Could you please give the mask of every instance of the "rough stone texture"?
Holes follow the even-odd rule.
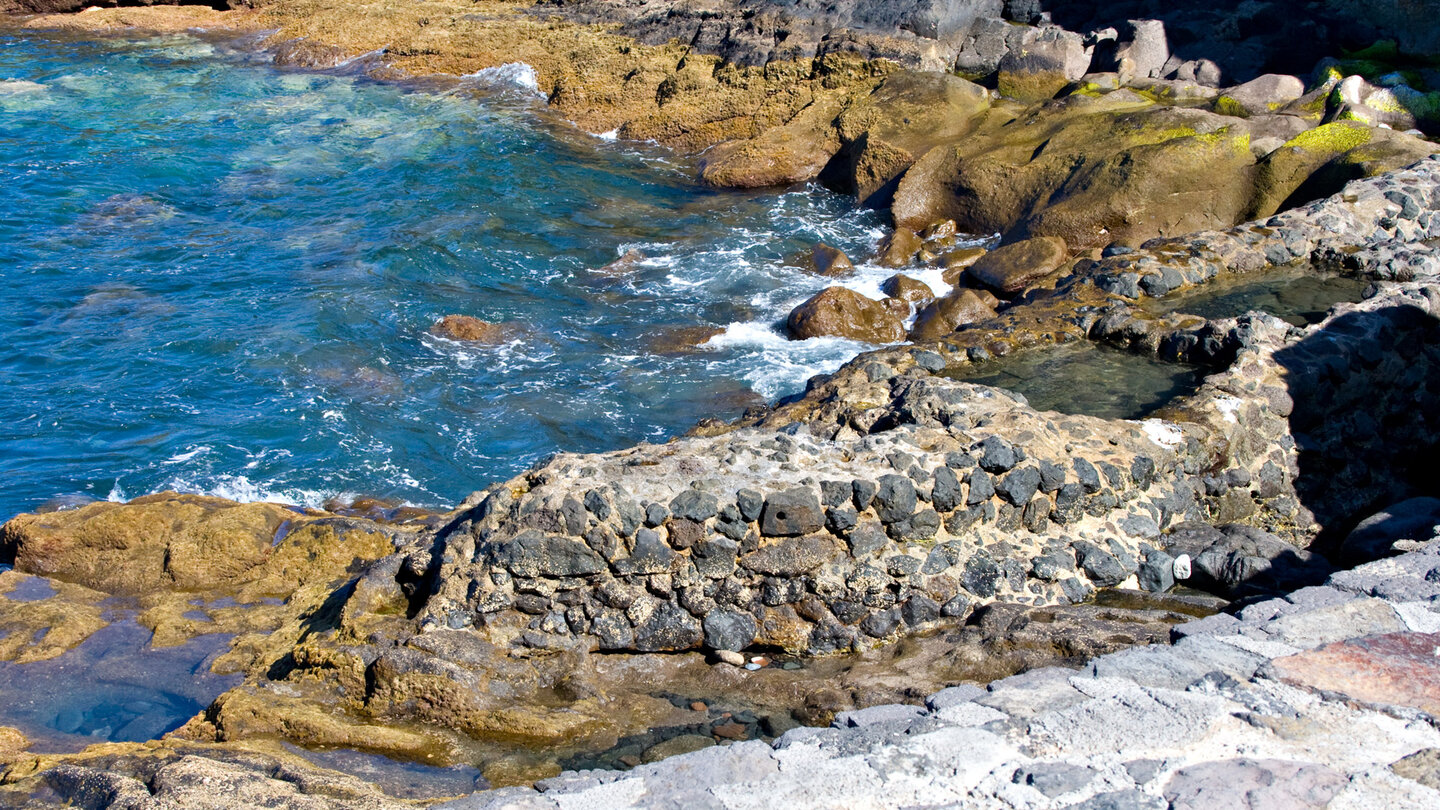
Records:
[[[1432,715],[1440,714],[1440,668],[1436,662],[1436,649],[1440,649],[1440,634],[1412,633],[1407,632],[1358,638],[1333,644],[1277,660],[1272,664],[1272,677],[1309,688],[1341,694],[1355,700],[1372,704],[1410,706]]]

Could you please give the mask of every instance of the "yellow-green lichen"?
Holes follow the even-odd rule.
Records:
[[[1239,117],[1248,117],[1248,113],[1240,103],[1235,99],[1229,96],[1221,95],[1214,101],[1214,111],[1219,114],[1228,116]]]
[[[1368,128],[1347,123],[1332,122],[1301,133],[1290,140],[1284,146],[1314,152],[1325,152],[1335,154],[1343,153],[1370,142],[1372,135]]]

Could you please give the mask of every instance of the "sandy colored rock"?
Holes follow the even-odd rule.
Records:
[[[470,316],[451,314],[443,317],[429,328],[430,334],[447,339],[480,344],[496,345],[506,342],[508,338],[507,331],[503,325],[489,322]]]
[[[795,308],[787,318],[787,331],[792,339],[801,340],[814,337],[840,337],[873,343],[891,343],[904,340],[905,334],[901,320],[886,306],[844,287],[829,287]]]
[[[998,104],[969,138],[927,152],[906,174],[898,186],[892,211],[897,227],[921,228],[942,219],[954,219],[963,233],[1000,233],[1009,239],[1032,236],[1060,236],[1076,251],[1118,242],[1135,245],[1158,236],[1178,235],[1202,229],[1229,227],[1241,221],[1249,200],[1254,161],[1245,120],[1194,109],[1156,107],[1149,101],[1113,99],[1114,94],[1097,98],[1075,95],[1044,106],[1021,110]]]
[[[29,741],[23,733],[15,728],[0,726],[0,765],[5,765],[13,762],[29,747]]]
[[[700,177],[705,182],[717,186],[739,188],[758,188],[791,185],[816,178],[842,146],[833,120],[842,106],[843,100],[832,94],[814,100],[789,121],[754,138],[721,145],[705,155],[700,164]]]
[[[855,194],[862,204],[872,208],[888,205],[900,177],[920,156],[935,146],[961,138],[973,130],[990,103],[988,92],[978,85],[948,73],[904,71],[888,75],[873,92],[858,99],[844,110],[836,120],[839,135],[846,145],[840,187]]]
[[[985,301],[977,291],[961,288],[934,302],[920,310],[910,334],[911,339],[915,341],[937,340],[955,331],[959,326],[985,320],[996,315],[993,305]]]
[[[993,292],[1003,298],[1012,297],[1059,269],[1068,257],[1068,250],[1064,240],[1057,237],[1038,237],[1005,245],[981,257],[965,271],[966,279]]]

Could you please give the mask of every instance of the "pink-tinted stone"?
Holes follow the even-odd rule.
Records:
[[[1273,661],[1273,671],[1279,679],[1296,685],[1342,694],[1359,702],[1410,706],[1440,717],[1440,634],[1402,632],[1358,638],[1332,644]]]

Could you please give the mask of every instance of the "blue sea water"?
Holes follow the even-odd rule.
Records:
[[[774,327],[790,307],[827,284],[786,264],[821,239],[864,258],[881,235],[879,217],[821,189],[741,194],[698,187],[690,163],[660,149],[593,136],[551,119],[518,69],[478,75],[449,88],[389,85],[352,75],[277,71],[247,49],[187,36],[118,40],[0,35],[0,517],[73,493],[115,499],[168,489],[315,504],[330,496],[366,493],[430,506],[451,503],[555,450],[595,451],[676,435],[704,416],[734,417],[748,404],[801,390],[808,376],[835,368],[864,346],[839,340],[787,342]],[[499,348],[478,348],[432,337],[426,328],[449,312],[508,323],[512,340]],[[873,292],[885,271],[866,267],[850,284]],[[617,272],[598,270],[633,248],[645,258]],[[721,330],[706,346],[687,349],[694,326]]]

